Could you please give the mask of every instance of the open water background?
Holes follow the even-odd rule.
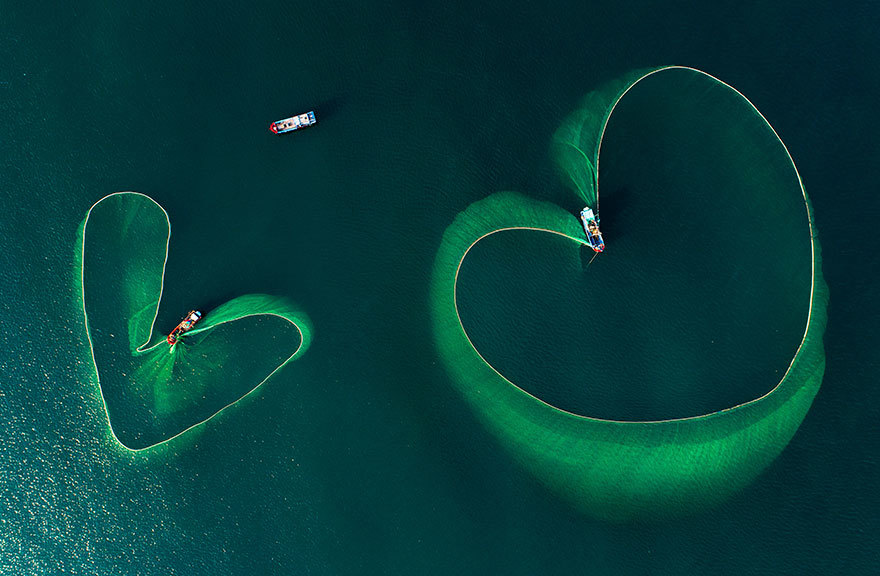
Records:
[[[399,3],[304,4],[84,3],[63,7],[1,2],[0,12],[0,194],[4,202],[0,227],[0,335],[0,574],[512,574],[563,573],[630,574],[876,574],[878,521],[878,372],[876,328],[878,272],[877,118],[880,9],[868,1],[842,4],[731,2],[696,9],[689,3],[444,3],[436,6]],[[790,149],[813,201],[831,296],[826,378],[810,412],[786,451],[750,486],[720,507],[664,522],[609,525],[581,515],[510,461],[450,388],[432,346],[427,297],[428,276],[441,233],[459,210],[497,190],[514,189],[548,200],[571,202],[547,159],[548,138],[586,92],[626,71],[659,64],[684,64],[704,70],[738,87],[766,115]],[[248,400],[188,438],[157,454],[130,456],[109,440],[73,286],[75,229],[94,200],[117,190],[136,190],[153,196],[171,215],[173,234],[159,326],[171,325],[191,306],[210,308],[243,292],[289,295],[310,313],[317,329],[313,348]],[[318,111],[319,127],[281,139],[267,132],[268,121],[312,108]]]

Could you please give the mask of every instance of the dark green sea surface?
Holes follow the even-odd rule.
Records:
[[[880,11],[873,3],[722,3],[697,9],[690,3],[264,3],[260,4],[76,3],[63,7],[1,2],[0,12],[0,199],[0,303],[0,574],[873,574],[880,537],[878,501],[878,288],[876,103],[880,97],[877,27]],[[555,129],[601,83],[635,69],[663,64],[694,65],[737,87],[764,113],[790,150],[813,202],[831,300],[825,380],[800,430],[775,462],[750,485],[719,506],[678,517],[616,525],[591,519],[543,486],[504,452],[451,387],[433,344],[427,296],[432,263],[445,227],[467,206],[500,190],[512,190],[577,211],[581,207],[554,170],[548,148]],[[705,413],[754,398],[772,388],[803,334],[805,293],[768,286],[720,294],[761,321],[741,326],[733,309],[712,301],[712,287],[741,282],[771,258],[757,246],[725,244],[717,259],[684,231],[676,242],[681,259],[664,252],[650,215],[664,209],[696,224],[747,213],[751,206],[689,201],[675,194],[682,182],[649,175],[712,150],[671,146],[676,133],[662,119],[684,117],[674,101],[630,100],[609,127],[610,151],[600,184],[608,252],[582,274],[553,259],[558,241],[512,234],[479,245],[462,268],[463,317],[482,351],[519,382],[550,382],[529,390],[575,412],[614,418],[667,418]],[[147,193],[168,211],[173,229],[157,330],[167,331],[193,306],[209,310],[242,293],[266,293],[290,298],[307,310],[316,330],[310,350],[240,404],[158,450],[131,455],[111,438],[89,352],[76,284],[76,229],[95,200],[120,189]],[[269,121],[314,108],[319,126],[282,138],[268,132]],[[651,376],[654,371],[719,375],[700,388],[677,389]],[[586,308],[612,344],[628,339],[644,354],[594,345],[580,320]],[[626,373],[626,386],[582,386],[584,364],[604,375]],[[606,279],[602,291],[591,291],[593,276]],[[610,281],[630,274],[625,289]]]

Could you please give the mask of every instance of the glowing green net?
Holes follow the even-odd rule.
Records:
[[[170,236],[170,223],[164,210],[149,197],[136,193],[116,193],[102,199],[90,209],[80,229],[81,248],[80,261],[82,301],[91,349],[111,430],[119,442],[131,450],[153,447],[205,422],[253,392],[277,370],[308,350],[312,331],[308,315],[286,299],[256,294],[240,296],[212,310],[203,310],[203,318],[172,347],[164,339],[174,326],[154,327],[162,292],[165,264]]]
[[[598,211],[598,164],[601,136],[616,103],[629,88],[649,71],[639,70],[608,82],[585,97],[579,109],[570,115],[554,134],[552,145],[552,151],[564,180],[573,188],[586,205]]]
[[[456,388],[502,445],[539,479],[596,517],[618,520],[682,513],[719,501],[749,482],[781,452],[798,428],[820,386],[825,364],[822,339],[826,322],[827,290],[821,275],[821,260],[808,201],[788,152],[768,123],[742,95],[717,79],[695,70],[671,67],[636,74],[598,90],[586,99],[584,108],[573,115],[556,134],[553,147],[561,170],[583,201],[598,203],[599,144],[613,110],[626,93],[648,77],[655,76],[651,90],[661,90],[671,85],[683,86],[683,93],[716,94],[730,124],[719,128],[761,140],[761,151],[771,151],[772,162],[760,171],[729,177],[739,185],[758,174],[761,187],[749,190],[752,214],[773,210],[773,197],[795,193],[803,202],[795,214],[772,214],[783,222],[777,232],[788,242],[794,230],[809,230],[794,241],[809,244],[806,256],[809,273],[800,277],[811,285],[803,339],[787,371],[775,387],[763,397],[732,407],[696,417],[646,422],[605,420],[562,411],[519,387],[490,365],[473,345],[460,319],[457,284],[462,263],[474,245],[488,236],[514,229],[542,230],[571,240],[571,253],[559,255],[579,266],[578,252],[586,242],[579,222],[570,211],[511,192],[500,192],[475,203],[459,214],[445,232],[435,260],[431,288],[432,316],[437,347]],[[748,159],[751,153],[730,145],[729,158]],[[599,258],[614,258],[614,244],[607,230],[608,252]],[[810,223],[807,228],[783,224],[787,220]],[[644,245],[644,250],[660,250],[656,245]]]

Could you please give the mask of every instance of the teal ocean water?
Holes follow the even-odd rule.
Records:
[[[64,8],[3,5],[0,23],[0,198],[0,291],[0,422],[0,574],[783,574],[875,574],[880,531],[878,499],[877,285],[876,102],[880,93],[874,4],[725,3],[699,9],[681,4],[386,3],[142,4],[111,6],[94,2]],[[789,148],[812,200],[831,297],[824,382],[796,435],[764,473],[718,505],[694,508],[683,516],[658,508],[650,519],[611,523],[586,514],[515,462],[456,392],[434,345],[429,302],[430,272],[445,229],[467,205],[508,189],[576,212],[583,206],[561,182],[549,154],[551,136],[589,91],[632,70],[665,64],[696,66],[733,85],[759,107]],[[714,178],[713,168],[692,160],[748,152],[724,149],[724,139],[688,141],[685,133],[713,134],[704,115],[687,116],[680,99],[633,94],[610,124],[600,183],[607,252],[588,267],[589,254],[561,256],[564,241],[517,232],[485,240],[462,265],[460,295],[464,325],[486,358],[530,392],[572,412],[613,419],[692,417],[762,396],[778,382],[803,334],[808,293],[766,280],[774,262],[803,262],[809,245],[785,244],[788,237],[703,242],[714,227],[747,218],[755,197],[726,206],[730,195],[684,196],[687,183]],[[122,189],[147,193],[167,210],[173,227],[157,329],[167,331],[192,307],[210,310],[241,294],[264,293],[291,299],[308,312],[315,329],[310,349],[242,402],[158,450],[131,454],[111,437],[90,354],[77,286],[77,230],[91,204]],[[268,132],[269,121],[315,108],[319,126],[281,138]],[[789,276],[797,287],[809,271],[796,265]],[[654,216],[675,214],[674,235]],[[701,374],[700,385],[674,385]]]

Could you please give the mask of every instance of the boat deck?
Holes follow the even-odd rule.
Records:
[[[314,111],[311,111],[306,113],[277,121],[272,123],[270,127],[272,131],[279,134],[292,131],[312,125],[316,123],[316,119]]]

